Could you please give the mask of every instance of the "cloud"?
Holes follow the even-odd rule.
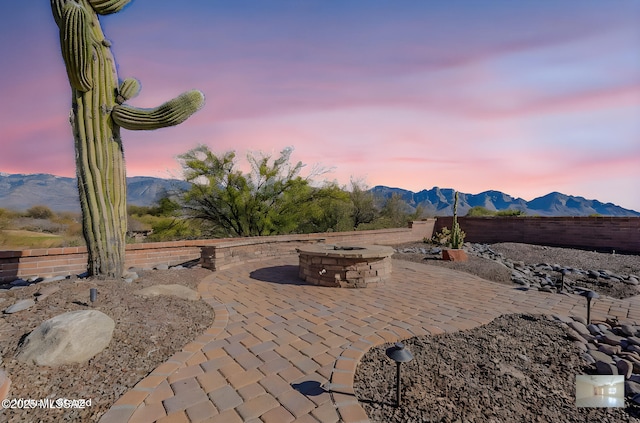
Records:
[[[278,153],[283,146],[294,145],[297,160],[337,167],[331,176],[346,184],[351,176],[366,176],[370,183],[417,189],[437,185],[472,191],[500,189],[518,197],[549,190],[589,190],[588,180],[601,188],[599,196],[617,195],[617,189],[602,189],[602,179],[629,188],[623,178],[639,180],[633,165],[640,139],[640,63],[638,49],[637,5],[619,4],[615,9],[585,0],[579,8],[559,3],[497,1],[480,5],[476,2],[391,4],[371,0],[365,9],[360,2],[285,2],[269,8],[258,2],[229,3],[195,2],[192,8],[177,8],[174,3],[158,1],[153,10],[134,4],[121,14],[103,19],[105,35],[112,39],[120,76],[141,79],[142,94],[128,103],[142,107],[154,107],[188,89],[199,88],[206,94],[206,107],[179,127],[149,132],[122,132],[128,174],[161,176],[178,167],[175,156],[205,142],[215,151],[238,150],[239,156],[252,149]],[[2,42],[0,52],[12,66],[4,68],[0,88],[8,101],[0,102],[0,135],[3,141],[0,171],[43,171],[67,175],[75,173],[72,142],[68,125],[69,89],[52,21],[42,26],[30,24],[26,12],[11,29],[11,37],[24,41],[19,48]],[[6,21],[14,15],[0,14],[0,24]]]

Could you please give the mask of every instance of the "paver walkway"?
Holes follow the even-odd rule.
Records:
[[[101,423],[122,422],[224,422],[302,423],[367,422],[368,418],[353,394],[354,373],[358,362],[367,350],[374,346],[415,336],[469,329],[489,322],[501,314],[520,312],[586,316],[585,299],[577,296],[517,290],[509,286],[489,282],[474,276],[440,267],[394,260],[392,279],[382,288],[344,289],[309,286],[297,279],[297,256],[278,259],[253,263],[214,273],[201,282],[198,290],[215,311],[215,321],[212,327],[159,367],[119,399],[101,419]],[[640,299],[635,297],[627,300],[599,299],[592,304],[592,317],[614,316],[622,320],[640,321]]]

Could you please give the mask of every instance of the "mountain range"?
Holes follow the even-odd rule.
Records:
[[[80,212],[80,204],[76,178],[62,177],[46,174],[12,174],[0,173],[0,208],[24,211],[36,205],[44,205],[56,212]],[[147,177],[128,177],[127,182],[127,201],[129,205],[146,206],[151,206],[167,192],[171,192],[180,189],[187,189],[190,185],[185,181]]]
[[[607,216],[640,216],[639,212],[612,204],[554,192],[530,201],[526,201],[498,191],[487,191],[477,194],[459,193],[458,215],[464,216],[469,209],[475,206],[481,206],[491,210],[499,210],[512,209],[521,210],[530,216],[586,216],[596,214]],[[0,173],[0,208],[24,211],[36,205],[44,205],[57,212],[67,211],[72,212],[80,212],[78,192],[75,178],[61,177],[48,174],[12,174]],[[421,205],[427,216],[444,216],[452,214],[455,190],[435,187],[431,189],[417,192],[383,186],[375,186],[369,190],[379,199],[391,197],[395,192],[413,209]],[[149,177],[129,177],[127,181],[127,199],[129,205],[151,206],[166,193],[189,188],[189,183],[180,180]]]
[[[515,198],[499,191],[490,190],[476,194],[459,193],[458,206],[458,215],[463,216],[473,207],[480,206],[492,211],[513,209],[522,211],[529,216],[583,216],[596,215],[620,217],[625,216],[631,216],[640,217],[640,212],[623,208],[611,203],[605,203],[595,200],[589,200],[582,197],[553,192],[529,201],[519,198]],[[375,186],[370,191],[378,198],[388,198],[395,194],[399,195],[413,210],[420,205],[428,216],[449,216],[453,214],[453,209],[455,190],[435,187],[431,189],[414,192],[398,188],[392,188],[384,186]]]

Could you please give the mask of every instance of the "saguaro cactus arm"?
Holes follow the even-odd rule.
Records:
[[[60,25],[64,7],[66,4],[67,0],[51,0],[50,3],[51,3],[52,13],[57,26],[60,27]]]
[[[138,108],[126,105],[120,105],[114,106],[111,115],[114,123],[123,128],[131,130],[151,130],[180,124],[197,111],[204,105],[204,96],[199,90],[193,90],[184,93],[174,99],[170,100],[158,107],[151,109],[146,109]]]
[[[62,54],[66,67],[69,80],[73,88],[83,92],[89,91],[93,86],[93,81],[91,73],[91,61],[93,58],[91,42],[92,40],[89,19],[84,9],[75,3],[69,1],[62,10],[62,15],[60,21],[60,38]]]
[[[105,15],[115,13],[121,10],[132,0],[88,0],[93,9],[100,15]]]
[[[121,82],[119,89],[119,93],[116,97],[116,103],[121,104],[128,100],[137,96],[141,88],[140,84],[138,80],[134,78],[128,78]]]

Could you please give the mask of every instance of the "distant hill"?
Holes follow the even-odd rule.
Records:
[[[554,192],[527,202],[520,198],[515,198],[499,191],[486,191],[478,194],[459,193],[458,215],[464,216],[471,207],[480,206],[492,211],[509,209],[520,210],[531,216],[587,216],[597,214],[604,216],[640,216],[639,212],[623,208],[611,203],[605,203],[595,200],[588,200],[582,197],[572,196]],[[404,189],[381,186],[376,186],[370,190],[377,198],[387,198],[396,193],[412,207],[422,206],[427,215],[438,216],[453,215],[454,190],[435,187],[429,190],[423,190],[416,193]]]
[[[475,206],[481,206],[491,210],[515,209],[524,211],[528,216],[586,216],[596,214],[607,216],[640,216],[639,212],[622,208],[616,205],[554,192],[528,202],[520,198],[515,198],[499,191],[487,191],[477,194],[459,193],[458,215],[464,216],[469,209]],[[0,173],[0,208],[12,209],[22,211],[36,205],[44,205],[57,212],[64,211],[79,212],[80,208],[75,178],[61,177],[48,174],[12,174]],[[396,193],[414,209],[420,204],[427,215],[436,216],[452,215],[454,189],[436,187],[414,193],[408,190],[383,186],[375,186],[370,191],[379,199],[387,198]],[[184,181],[149,177],[129,177],[127,181],[127,204],[141,206],[152,206],[164,193],[189,188],[190,184]]]
[[[65,211],[76,212],[80,211],[79,197],[75,178],[61,177],[48,174],[10,174],[0,173],[0,208],[22,211],[36,205],[44,205],[57,212]],[[166,192],[170,192],[178,188],[188,188],[189,184],[184,181],[164,179],[149,177],[129,177],[127,181],[127,200],[129,205],[146,206],[151,206]]]

